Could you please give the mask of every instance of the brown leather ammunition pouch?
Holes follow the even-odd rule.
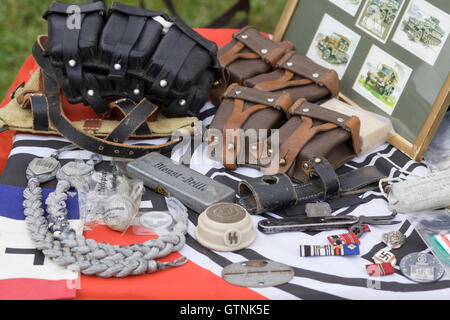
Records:
[[[289,94],[285,93],[275,93],[265,92],[233,84],[228,88],[223,97],[222,102],[210,126],[208,154],[214,159],[223,163],[226,168],[232,170],[237,168],[238,163],[257,167],[261,166],[260,160],[263,158],[261,154],[266,154],[268,150],[259,149],[257,145],[262,145],[260,141],[266,141],[271,129],[278,129],[287,121],[287,113],[292,103]]]
[[[310,102],[336,97],[339,92],[339,79],[337,73],[333,70],[327,69],[293,51],[285,55],[277,63],[273,71],[266,73],[257,75],[244,81],[245,86],[264,91],[279,92],[285,91],[289,93],[293,102],[303,97]]]
[[[279,173],[287,174],[291,179],[297,182],[306,182],[314,172],[312,168],[321,163],[311,163],[315,158],[321,157],[325,158],[335,170],[356,156],[360,151],[359,133],[360,131],[360,121],[358,117],[354,116],[350,117],[308,102],[304,99],[298,99],[289,110],[290,119],[280,128],[279,132],[280,142],[278,156],[273,157],[272,163],[264,169],[264,175],[273,175]],[[264,148],[273,149],[267,142]]]
[[[235,83],[242,85],[245,80],[270,71],[274,70],[277,63],[285,54],[293,49],[292,43],[286,42],[276,43],[265,36],[251,26],[247,26],[235,33],[232,40],[228,44],[218,49],[218,59],[222,69],[222,78],[210,93],[210,97],[213,103],[217,106],[221,103],[220,99],[230,84]]]

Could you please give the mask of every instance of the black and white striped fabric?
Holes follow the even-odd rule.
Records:
[[[395,274],[389,276],[372,278],[367,274],[365,266],[373,263],[372,256],[381,249],[389,250],[382,241],[382,233],[398,230],[407,236],[407,242],[399,249],[392,250],[398,262],[407,254],[420,251],[429,252],[428,247],[405,217],[398,215],[403,223],[392,226],[371,226],[371,232],[361,236],[360,256],[336,257],[299,257],[299,245],[318,245],[329,244],[327,237],[338,233],[343,230],[338,230],[315,233],[304,233],[298,232],[267,235],[258,232],[255,242],[248,248],[235,252],[216,252],[202,247],[195,239],[195,228],[199,214],[190,211],[190,219],[186,245],[180,252],[193,262],[209,270],[220,277],[223,268],[229,264],[250,259],[268,259],[284,263],[294,268],[296,276],[289,283],[276,287],[251,289],[269,299],[280,300],[305,299],[445,299],[450,296],[450,278],[447,274],[438,282],[427,284],[419,284],[411,281],[402,275],[397,265]],[[49,156],[54,151],[69,144],[64,138],[18,134],[15,138],[13,148],[4,172],[0,178],[0,184],[22,187],[26,186],[25,168],[33,158]],[[406,177],[384,159],[377,154],[378,152],[387,157],[404,169],[419,175],[425,175],[429,172],[424,164],[412,161],[394,147],[386,144],[379,147],[370,154],[354,159],[337,172],[341,173],[368,165],[375,165],[389,177]],[[206,142],[193,150],[189,167],[201,173],[236,189],[240,180],[247,177],[257,177],[262,174],[257,170],[249,168],[239,168],[233,172],[224,169],[222,165],[206,157]],[[337,210],[332,214],[373,215],[389,215],[387,204],[380,191],[370,191],[361,196],[361,204]],[[141,211],[158,210],[166,210],[166,203],[163,196],[147,189],[141,205]],[[62,164],[75,159],[88,159],[92,154],[85,151],[70,151],[63,153],[60,157]],[[215,112],[215,107],[208,102],[201,111],[200,118],[206,127],[210,124]],[[280,217],[280,214],[269,213],[253,217],[255,228],[259,220],[270,217]],[[96,168],[100,170],[107,170],[109,166],[107,159]],[[44,188],[54,188],[56,180],[44,185]],[[164,138],[150,141],[155,144],[165,142]],[[181,154],[176,154],[172,157],[180,159]],[[137,144],[143,141],[133,141]]]

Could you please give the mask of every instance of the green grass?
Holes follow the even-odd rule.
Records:
[[[46,21],[41,18],[52,0],[1,0],[0,19],[0,99],[5,95],[22,64],[31,53],[31,48],[38,34],[46,34],[47,26]],[[203,27],[212,22],[235,4],[238,0],[173,0],[174,5],[180,17],[192,27]],[[284,7],[286,1],[278,0],[251,0],[251,11],[249,17],[249,23],[261,31],[271,33],[275,30],[276,25]],[[170,13],[163,0],[144,0],[147,9],[157,10]],[[139,6],[140,0],[117,0],[128,5]],[[244,13],[238,13],[230,26],[244,18]],[[85,0],[76,0],[70,1],[66,0],[62,2],[75,3],[85,3]],[[113,0],[106,0],[108,7]]]

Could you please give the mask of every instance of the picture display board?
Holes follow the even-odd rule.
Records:
[[[381,115],[390,118],[397,134],[389,142],[416,161],[421,160],[450,104],[450,18],[450,0],[288,0],[274,34],[274,41],[286,40],[293,42],[296,51],[323,66],[336,70],[340,78],[341,100]]]

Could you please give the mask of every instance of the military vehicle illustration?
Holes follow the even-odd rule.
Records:
[[[400,3],[395,0],[372,0],[372,4],[368,7],[367,12],[368,15],[371,16],[375,14],[379,14],[380,19],[383,24],[390,25],[394,22],[396,16],[400,8]]]
[[[440,22],[437,18],[431,16],[423,20],[420,20],[414,17],[409,17],[407,20],[403,21],[403,29],[410,37],[413,41],[417,42],[421,42],[427,45],[434,46],[441,44],[442,40],[445,35],[445,33],[441,27],[439,26]]]
[[[323,59],[328,62],[334,64],[346,64],[349,59],[348,51],[351,43],[349,39],[342,35],[334,32],[330,35],[325,36],[318,40],[317,46],[321,54]]]
[[[365,85],[370,87],[374,89],[378,93],[384,96],[389,96],[393,93],[398,82],[398,73],[394,69],[387,65],[383,64],[378,68],[377,72],[368,72],[365,81]]]

